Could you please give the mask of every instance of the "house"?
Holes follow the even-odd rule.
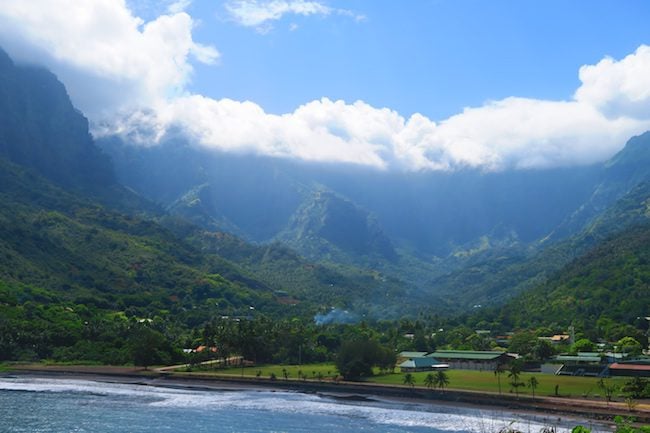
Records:
[[[571,343],[571,336],[567,334],[557,334],[550,337],[551,344]]]
[[[439,350],[426,356],[439,360],[442,363],[448,364],[450,368],[467,370],[494,371],[499,367],[510,363],[517,358],[513,355],[498,351],[475,351],[453,350]]]
[[[448,364],[444,364],[440,362],[434,358],[428,357],[413,357],[415,358],[410,358],[400,364],[399,365],[401,372],[411,372],[428,371],[448,368],[450,366]]]

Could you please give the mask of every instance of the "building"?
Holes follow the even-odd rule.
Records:
[[[444,364],[440,362],[436,359],[431,357],[413,357],[415,358],[410,358],[400,364],[399,365],[401,372],[411,372],[428,371],[448,368],[450,366],[448,364]]]
[[[586,352],[578,352],[577,355],[559,355],[555,357],[555,361],[560,364],[562,364],[555,374],[560,375],[583,376],[603,377],[605,375],[606,365],[605,358],[598,353]]]
[[[422,358],[426,356],[429,352],[415,351],[401,351],[397,356],[397,362],[400,363],[406,360],[414,358]]]
[[[632,360],[628,361],[616,362],[610,365],[609,366],[608,372],[610,376],[640,377],[650,377],[650,359],[639,359],[637,360]]]
[[[451,350],[440,350],[427,355],[427,356],[438,360],[442,363],[448,364],[449,368],[469,370],[490,371],[494,371],[498,367],[509,364],[516,359],[513,355],[497,351],[473,351]]]

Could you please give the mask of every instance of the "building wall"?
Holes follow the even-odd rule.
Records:
[[[500,363],[495,360],[486,361],[454,360],[446,360],[445,363],[448,363],[451,369],[471,370],[484,371],[494,371]]]

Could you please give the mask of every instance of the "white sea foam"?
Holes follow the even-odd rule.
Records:
[[[293,414],[312,414],[322,416],[361,418],[371,423],[404,427],[427,427],[445,431],[462,431],[476,433],[497,432],[507,426],[523,432],[539,432],[543,427],[553,423],[531,418],[524,419],[510,412],[491,411],[426,404],[403,404],[391,402],[344,402],[331,398],[292,392],[250,391],[212,391],[179,389],[133,384],[106,383],[84,380],[31,378],[19,377],[17,378],[0,378],[0,390],[7,390],[56,393],[80,393],[96,396],[123,397],[141,404],[158,407],[179,408],[189,408],[193,410],[235,410]],[[559,431],[568,431],[570,426],[557,426]]]

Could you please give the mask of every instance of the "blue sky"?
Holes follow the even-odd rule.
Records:
[[[190,143],[223,151],[402,170],[452,170],[469,167],[483,170],[530,169],[593,163],[609,158],[632,136],[650,128],[650,2],[643,0],[597,1],[434,0],[406,1],[370,0],[59,0],[0,0],[0,44],[18,61],[48,66],[64,82],[74,103],[89,117],[95,135],[119,134],[136,144],[154,145],[166,139],[169,131],[183,131]]]
[[[348,16],[304,16],[289,14],[272,23],[273,29],[263,34],[230,20],[223,3],[195,1],[188,9],[202,20],[195,32],[195,39],[201,42],[214,44],[222,54],[219,66],[197,66],[191,89],[215,98],[228,97],[238,100],[253,100],[270,112],[281,114],[294,110],[298,105],[325,96],[350,102],[360,99],[379,107],[390,107],[407,116],[417,111],[439,121],[460,111],[463,107],[481,105],[484,101],[514,96],[550,99],[569,99],[579,84],[577,72],[580,66],[597,62],[605,55],[620,58],[634,51],[640,43],[650,42],[650,1],[579,1],[449,0],[425,1],[357,0],[325,3],[331,7],[344,9],[366,17],[360,22]]]

